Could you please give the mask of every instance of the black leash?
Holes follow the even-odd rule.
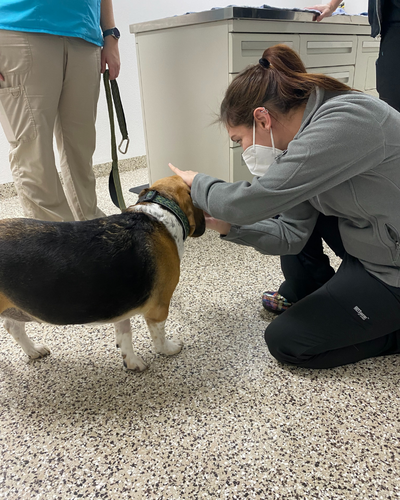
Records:
[[[122,211],[126,209],[126,207],[122,192],[120,178],[118,168],[118,160],[115,133],[114,117],[112,101],[113,101],[122,137],[121,143],[119,144],[118,149],[122,154],[126,154],[129,145],[129,141],[125,117],[118,87],[116,80],[109,81],[109,71],[108,69],[103,73],[103,78],[105,89],[110,122],[111,138],[112,168],[109,179],[109,189],[111,198],[114,204]],[[126,145],[123,151],[121,147],[126,140]]]

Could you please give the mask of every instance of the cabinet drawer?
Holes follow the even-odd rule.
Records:
[[[333,35],[300,35],[300,56],[307,68],[311,68],[325,66],[332,66],[353,65],[355,64],[357,45],[357,36]]]
[[[369,92],[374,90],[376,87],[376,60],[379,55],[380,42],[369,37],[358,37],[357,53],[356,58],[356,68],[354,80],[354,87],[360,90]]]
[[[265,49],[277,44],[285,44],[299,53],[299,35],[287,34],[260,34],[232,33],[230,36],[229,59],[229,73],[238,73],[244,69],[249,65],[258,63]]]
[[[254,176],[250,172],[247,167],[242,157],[242,153],[243,151],[241,147],[230,148],[230,182],[245,181],[251,182]]]
[[[354,66],[334,66],[332,67],[325,67],[311,68],[307,68],[307,73],[321,73],[334,78],[351,87],[353,87],[354,83]]]
[[[376,88],[376,57],[370,57],[366,62],[366,64],[364,68],[365,70],[364,77],[365,75],[364,81],[364,85],[362,89],[363,90],[368,91],[377,89]],[[363,68],[359,68],[360,70]]]
[[[380,41],[378,40],[372,39],[372,41],[370,37],[360,37],[362,36],[358,37],[358,42],[357,53],[360,54],[369,54],[373,53],[377,56],[379,52],[380,45]]]

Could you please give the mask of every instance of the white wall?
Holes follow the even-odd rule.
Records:
[[[114,10],[116,23],[121,32],[120,49],[122,66],[118,82],[125,113],[129,135],[131,141],[127,157],[132,157],[144,155],[145,151],[141,109],[134,36],[129,31],[129,25],[136,23],[193,12],[208,10],[214,7],[224,7],[230,4],[227,0],[148,0],[144,1],[132,0],[114,0]],[[104,91],[102,87],[99,103],[97,125],[97,145],[94,157],[94,164],[106,163],[111,160],[109,126],[107,110]],[[8,167],[8,144],[0,128],[0,183],[12,182],[12,178]],[[314,2],[307,0],[270,0],[268,4],[275,7],[302,8],[324,3],[323,0]],[[345,8],[348,13],[356,14],[367,10],[367,0],[345,0]],[[245,4],[246,5],[261,5],[261,3]],[[118,129],[117,138],[118,143],[120,137]],[[118,156],[123,159],[122,155]]]

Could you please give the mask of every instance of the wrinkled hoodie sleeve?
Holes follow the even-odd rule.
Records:
[[[278,219],[270,219],[249,225],[238,226],[232,225],[230,232],[225,236],[221,236],[224,240],[251,247],[262,253],[270,255],[284,255],[288,254],[297,255],[302,250],[313,230],[319,214],[308,202],[305,202],[286,212]]]
[[[315,224],[317,212],[308,201],[357,175],[373,168],[382,161],[384,154],[384,138],[381,126],[362,99],[355,92],[331,99],[322,104],[308,102],[309,106],[313,106],[298,133],[290,143],[287,152],[272,164],[264,176],[253,179],[252,183],[244,182],[229,183],[203,174],[196,175],[192,187],[192,197],[195,205],[216,218],[229,222],[234,225],[230,235],[226,239],[253,246],[257,239],[266,253],[273,252],[295,253],[295,249],[301,248]],[[284,218],[276,220],[266,220],[278,214],[284,214]],[[265,233],[264,241],[260,235],[256,237],[254,232]],[[278,238],[282,241],[278,244],[272,244],[272,240]]]

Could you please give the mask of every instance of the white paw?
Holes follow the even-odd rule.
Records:
[[[46,346],[42,344],[33,344],[33,345],[29,347],[26,351],[26,353],[29,357],[30,359],[34,359],[41,358],[45,356],[50,354],[50,349]]]
[[[128,369],[128,370],[139,371],[143,371],[149,367],[143,362],[141,358],[133,354],[129,354],[127,355],[122,355],[123,359],[124,367]]]
[[[162,349],[158,350],[158,353],[170,356],[178,353],[182,350],[183,342],[177,339],[171,340],[166,339],[164,345]]]

